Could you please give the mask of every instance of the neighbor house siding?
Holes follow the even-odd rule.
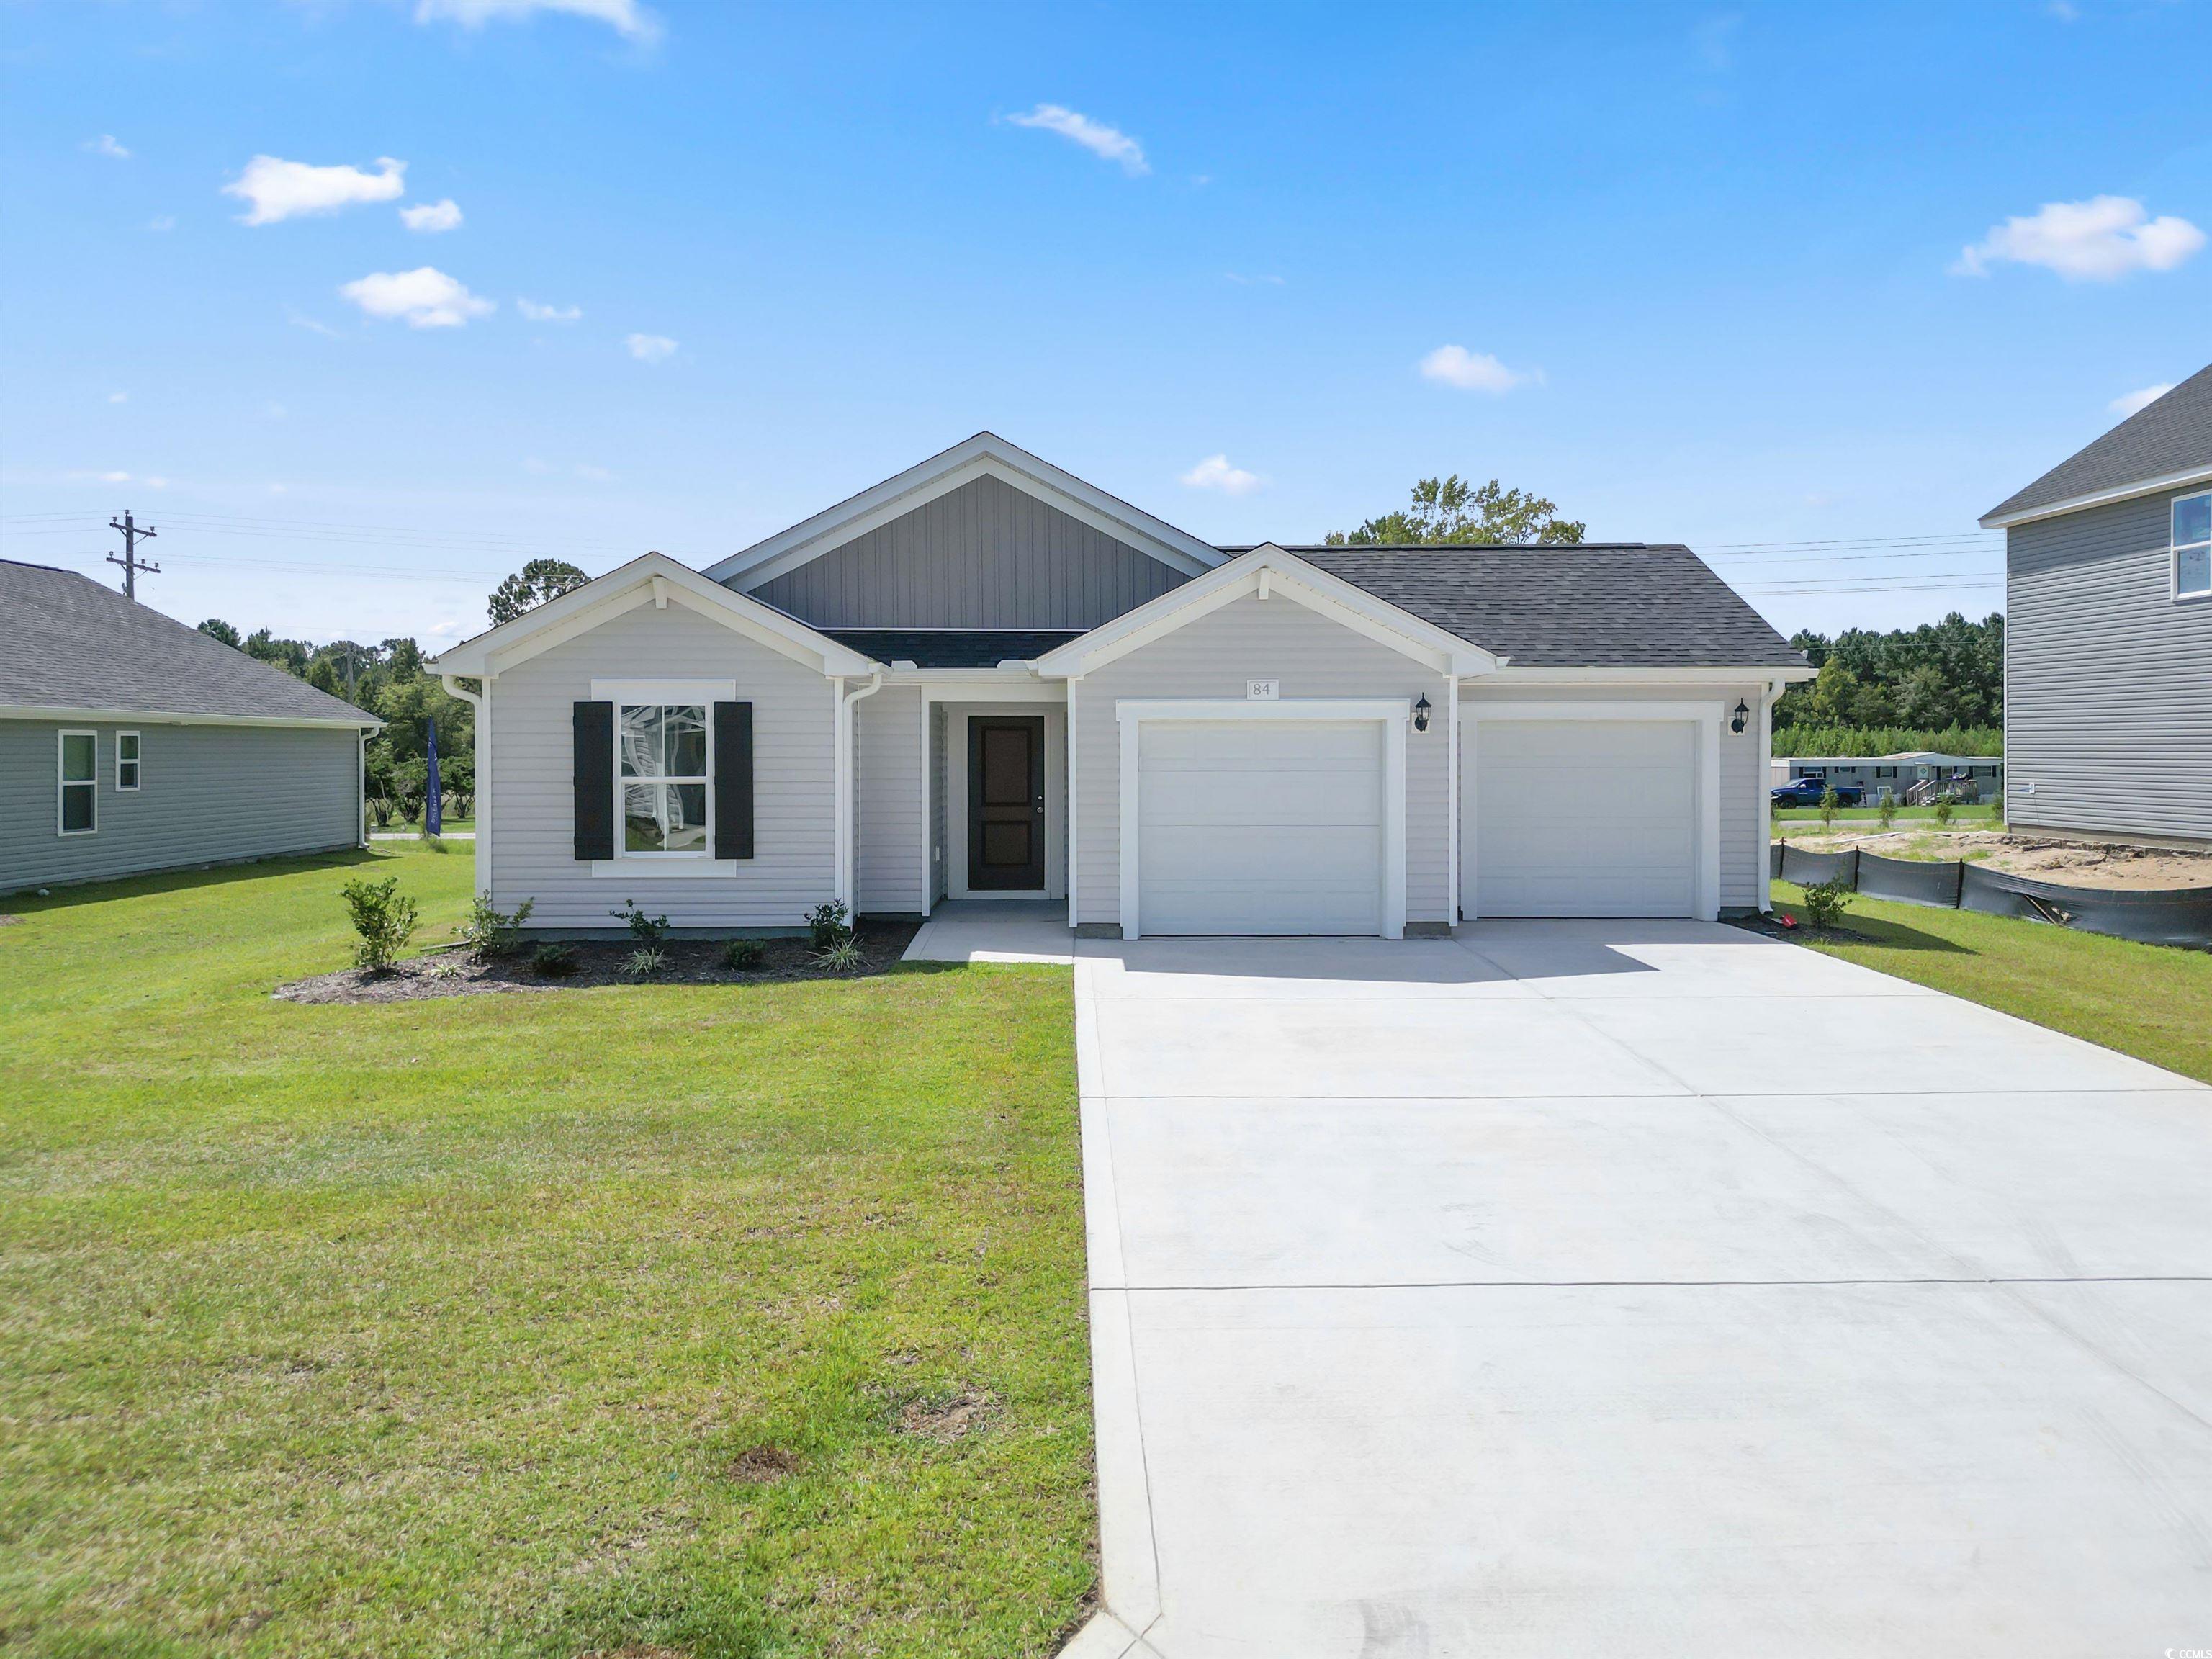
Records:
[[[149,718],[133,723],[0,720],[0,890],[356,846],[362,839],[358,731],[272,726],[162,725]],[[64,729],[97,732],[97,830],[90,836],[58,836],[58,733]],[[133,793],[116,789],[116,732],[141,733],[141,787]]]
[[[1766,854],[1766,821],[1761,801],[1768,757],[1761,747],[1757,714],[1763,686],[1756,681],[1739,684],[1564,687],[1462,685],[1462,800],[1471,803],[1474,789],[1474,723],[1468,713],[1485,701],[1536,703],[1613,702],[1711,703],[1721,714],[1719,775],[1719,904],[1723,909],[1759,908],[1762,902],[1762,871]],[[1742,735],[1728,730],[1729,714],[1740,701],[1752,711]],[[1635,834],[1635,803],[1620,802],[1622,835]],[[1472,816],[1464,815],[1462,860],[1473,860]],[[1593,788],[1602,788],[1601,780],[1593,780]]]
[[[1247,678],[1277,678],[1281,699],[1402,696],[1409,703],[1425,695],[1440,709],[1448,691],[1445,677],[1290,599],[1243,598],[1070,684],[1077,753],[1075,770],[1079,921],[1085,925],[1119,923],[1120,735],[1115,704],[1122,698],[1188,697],[1243,698]],[[1449,757],[1441,720],[1426,734],[1407,734],[1406,771],[1407,920],[1411,923],[1449,921],[1451,903],[1446,811]]]
[[[2175,604],[2171,594],[2169,501],[2183,491],[2158,494],[2012,527],[2008,532],[2004,795],[2008,822],[2024,827],[2212,841],[2212,600]]]
[[[1093,628],[1182,583],[1183,574],[993,477],[981,477],[757,586],[736,582],[754,596],[817,627],[1084,629]]]
[[[915,915],[922,908],[923,700],[919,689],[884,689],[854,704],[856,758],[856,910],[862,915]]]
[[[633,609],[501,674],[491,683],[493,842],[489,850],[493,900],[502,910],[533,900],[532,929],[605,929],[620,926],[609,913],[631,899],[684,927],[721,928],[796,927],[808,909],[833,897],[836,885],[832,688],[823,675],[692,611],[675,605]],[[593,679],[733,679],[736,698],[753,704],[756,855],[727,877],[667,878],[643,861],[617,877],[594,877],[591,863],[574,859],[573,703],[592,699]]]

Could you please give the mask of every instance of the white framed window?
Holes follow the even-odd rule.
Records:
[[[116,758],[115,788],[119,792],[134,792],[139,789],[141,780],[141,735],[135,731],[116,732]]]
[[[2212,599],[2212,491],[2173,498],[2171,504],[2172,598],[2176,601]]]
[[[617,851],[619,858],[663,859],[707,859],[712,851],[711,729],[706,703],[623,702],[617,703],[616,725],[617,814],[622,828]]]
[[[88,835],[97,832],[97,733],[88,730],[62,730],[58,735],[58,835]]]

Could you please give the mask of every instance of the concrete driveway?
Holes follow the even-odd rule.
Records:
[[[1678,921],[1474,924],[1453,941],[1085,941],[1075,963],[1107,1610],[1070,1649],[1089,1659],[1446,1659],[1446,1656],[2147,1655],[2212,1643],[2212,1089],[1969,1004],[1741,931]]]

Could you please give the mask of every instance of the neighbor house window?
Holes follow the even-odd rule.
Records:
[[[120,732],[116,734],[116,790],[120,791],[137,791],[140,787],[141,762],[140,750],[141,745],[140,734],[136,732]]]
[[[617,733],[619,790],[624,828],[621,852],[624,856],[705,855],[709,848],[708,731],[704,704],[622,704]]]
[[[88,731],[62,731],[58,735],[58,767],[59,793],[58,830],[62,835],[91,834],[96,830],[97,764],[97,733]]]
[[[2212,492],[2176,498],[2171,505],[2171,526],[2173,596],[2176,599],[2199,599],[2212,596]]]

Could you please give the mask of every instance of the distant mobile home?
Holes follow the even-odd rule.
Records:
[[[1917,786],[1927,786],[1923,793],[1932,793],[1948,786],[1963,798],[1978,799],[1997,796],[2002,791],[2002,763],[1995,757],[1953,756],[1929,751],[1903,751],[1879,757],[1776,757],[1770,763],[1771,783],[1778,787],[1802,776],[1860,787],[1871,805],[1887,788],[1902,803]]]

